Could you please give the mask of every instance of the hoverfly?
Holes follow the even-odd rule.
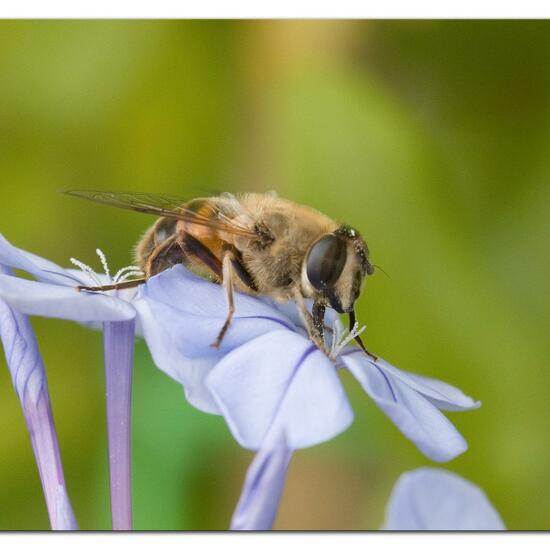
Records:
[[[356,230],[345,224],[339,224],[315,209],[280,198],[272,194],[248,193],[237,197],[229,193],[187,201],[161,194],[84,191],[68,191],[67,194],[104,204],[159,216],[158,220],[147,230],[136,246],[136,260],[145,277],[121,283],[94,287],[81,286],[78,290],[101,291],[137,286],[168,267],[181,263],[207,276],[224,287],[228,303],[228,315],[213,346],[219,347],[231,323],[235,310],[233,295],[235,289],[253,295],[266,295],[280,302],[294,299],[312,341],[328,355],[324,339],[324,315],[327,307],[349,315],[350,329],[355,323],[354,305],[360,294],[365,277],[375,270],[370,262],[367,244]],[[313,306],[310,314],[304,298],[313,298]],[[354,338],[364,351],[373,357],[367,350],[358,335]]]

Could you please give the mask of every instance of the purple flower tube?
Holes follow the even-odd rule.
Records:
[[[275,521],[283,491],[288,467],[293,454],[292,450],[287,446],[283,432],[274,426],[270,431],[260,450],[256,455],[248,470],[240,498],[231,521],[231,530],[251,530],[260,531],[271,530]]]
[[[112,520],[112,529],[117,530],[132,530],[131,463],[131,392],[135,327],[135,320],[104,323],[104,343],[106,386],[107,420],[108,436],[110,491]]]
[[[0,334],[13,383],[20,400],[26,423],[28,428],[45,498],[51,526],[55,530],[77,530],[78,526],[67,494],[58,442],[49,395],[45,371],[33,330],[26,316],[10,308],[7,303],[0,299]],[[8,269],[0,264],[0,273],[11,273]]]

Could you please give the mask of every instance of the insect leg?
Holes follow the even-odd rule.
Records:
[[[310,338],[315,345],[328,356],[330,357],[330,352],[325,345],[323,335],[323,330],[318,328],[319,318],[322,312],[324,318],[324,308],[322,311],[320,303],[316,308],[315,303],[313,311],[316,319],[310,314],[306,306],[302,295],[297,285],[293,290],[294,297],[297,305],[299,314],[305,326]],[[323,327],[323,321],[321,317],[321,327]]]
[[[359,335],[357,335],[354,339],[359,345],[366,354],[369,355],[375,362],[378,358],[378,357],[367,350],[362,341]],[[350,320],[349,328],[350,332],[352,330],[356,323],[355,316],[355,312],[353,309],[349,314],[349,322]]]
[[[145,268],[146,277],[107,285],[97,286],[81,286],[77,287],[79,291],[83,290],[97,292],[111,290],[117,290],[135,287],[146,282],[148,278],[156,274],[165,268],[183,261],[182,252],[174,236],[170,237],[153,251],[148,258]]]
[[[320,340],[324,342],[324,319],[326,308],[325,304],[318,301],[314,301],[312,309],[312,318],[314,326],[320,339]]]
[[[211,270],[216,277],[221,281],[226,293],[228,304],[228,315],[225,322],[212,347],[218,348],[220,345],[230,325],[235,309],[233,297],[233,269],[238,261],[233,251],[229,248],[224,251],[222,261],[221,261],[203,244],[197,239],[186,233],[178,240],[178,242],[187,259],[194,256],[194,259]],[[236,272],[242,280],[246,271],[240,266],[243,274],[238,271]]]
[[[235,309],[233,294],[233,265],[234,257],[232,251],[225,251],[222,261],[222,284],[225,290],[228,304],[228,314],[225,322],[216,340],[211,346],[218,349],[230,325]]]
[[[145,277],[141,278],[123,282],[100,286],[78,286],[77,289],[79,291],[83,291],[81,290],[96,292],[111,290],[117,290],[131,288],[146,283],[147,279]]]
[[[185,258],[176,236],[174,235],[165,240],[165,241],[153,250],[147,259],[145,270],[149,278],[157,274],[163,270],[179,263],[183,262]]]

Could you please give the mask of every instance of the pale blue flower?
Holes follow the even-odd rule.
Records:
[[[237,293],[236,312],[231,326],[219,349],[211,347],[226,317],[227,307],[223,289],[178,266],[159,274],[137,290],[118,291],[114,294],[77,292],[74,285],[90,283],[90,277],[74,270],[65,270],[53,263],[15,248],[0,237],[0,263],[26,270],[38,278],[38,282],[0,274],[0,297],[22,313],[71,319],[83,322],[127,321],[138,317],[139,330],[145,337],[157,365],[184,385],[190,401],[200,409],[224,415],[232,432],[241,445],[250,449],[259,449],[271,425],[277,420],[291,449],[303,448],[331,439],[347,428],[354,417],[339,378],[339,370],[347,370],[355,377],[368,394],[406,436],[428,457],[437,461],[448,461],[467,449],[466,442],[440,410],[456,411],[476,408],[480,405],[455,388],[443,382],[397,369],[382,359],[374,360],[357,348],[345,347],[334,363],[308,340],[293,302],[279,305],[267,300]],[[332,312],[327,322],[331,325],[336,316]]]
[[[26,316],[13,309],[4,301],[0,299],[0,338],[3,344],[7,362],[14,386],[21,403],[29,433],[42,485],[52,530],[73,530],[78,528],[66,489],[61,459],[44,367],[33,330]],[[0,264],[0,273],[8,274],[9,270]]]
[[[457,531],[504,530],[505,527],[499,515],[483,491],[478,486],[451,472],[436,468],[421,468],[403,474],[396,483],[387,507],[384,529],[415,531],[419,530],[436,531]]]
[[[440,410],[454,411],[474,409],[480,405],[456,388],[440,381],[399,370],[382,359],[374,360],[358,348],[346,347],[333,362],[309,340],[293,303],[279,305],[270,301],[240,294],[235,295],[236,315],[220,349],[210,347],[226,317],[226,304],[223,289],[194,275],[179,265],[150,280],[140,291],[137,309],[148,312],[141,320],[145,336],[156,364],[184,384],[188,398],[197,407],[208,412],[223,414],[233,435],[243,447],[259,451],[250,468],[232,523],[233,529],[270,529],[274,520],[292,451],[329,440],[345,430],[353,421],[353,413],[339,378],[339,370],[347,370],[355,377],[367,393],[395,424],[426,456],[436,461],[447,461],[466,451],[467,443]],[[336,316],[332,313],[327,320],[330,324]]]
[[[78,284],[91,284],[72,271],[66,271],[53,264],[0,242],[0,258],[9,253],[11,265],[25,269],[44,282],[33,282],[0,276],[0,296],[27,313],[67,318],[85,322],[108,320],[123,321],[137,317],[139,331],[145,338],[157,366],[182,384],[189,402],[204,411],[223,415],[233,435],[243,447],[261,451],[252,466],[234,518],[234,525],[246,528],[268,528],[273,520],[291,452],[326,441],[345,430],[353,421],[353,413],[339,378],[339,370],[349,371],[404,435],[432,460],[444,462],[467,450],[467,443],[440,410],[458,411],[476,408],[480,405],[455,388],[443,382],[399,370],[382,359],[374,360],[357,348],[345,347],[333,362],[309,340],[293,303],[277,304],[266,298],[257,298],[237,293],[235,297],[236,315],[219,349],[211,347],[227,315],[226,297],[222,288],[193,274],[179,265],[152,278],[129,297],[74,292],[75,277],[80,278]],[[326,322],[332,326],[337,314],[330,311]],[[332,348],[338,349],[339,340],[335,338]]]
[[[353,419],[353,414],[339,377],[339,370],[347,370],[354,376],[368,394],[406,436],[428,457],[437,461],[448,461],[466,450],[467,443],[440,410],[455,411],[478,408],[479,404],[454,387],[440,381],[399,370],[382,359],[374,360],[358,348],[346,347],[334,363],[309,340],[292,303],[277,305],[268,300],[237,294],[235,298],[236,315],[219,350],[211,347],[226,316],[224,289],[192,274],[181,266],[177,266],[149,280],[140,290],[141,299],[135,307],[149,311],[140,321],[148,344],[158,365],[181,379],[195,379],[195,386],[187,390],[205,393],[195,403],[198,407],[211,412],[221,412],[238,442],[247,449],[260,449],[270,427],[277,422],[284,434],[286,443],[291,450],[308,447],[335,437],[349,426]],[[187,359],[204,362],[204,366],[190,369]]]

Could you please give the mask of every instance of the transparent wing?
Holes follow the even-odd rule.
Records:
[[[182,199],[168,195],[137,192],[136,193],[71,190],[64,193],[95,202],[120,208],[184,221],[188,223],[204,226],[234,234],[254,238],[258,237],[257,232],[250,228],[235,222],[221,211],[215,204],[205,199],[201,206],[201,214],[187,207],[188,202]]]

